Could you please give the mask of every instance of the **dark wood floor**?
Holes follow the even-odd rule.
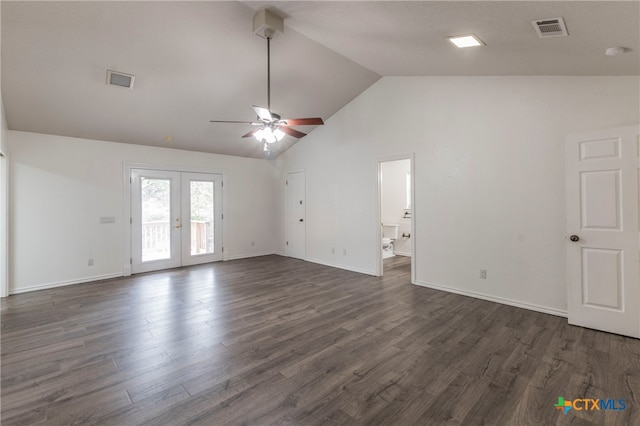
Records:
[[[390,258],[382,279],[277,256],[268,256],[146,274],[12,296],[2,301],[1,395],[3,425],[49,424],[166,425],[201,424],[334,424],[411,425],[442,424],[463,425],[640,424],[640,341],[567,325],[566,319],[410,285],[408,259]],[[558,398],[626,399],[625,411],[570,411],[566,415],[554,408]]]

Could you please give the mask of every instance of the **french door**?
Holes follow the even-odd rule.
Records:
[[[132,254],[131,261],[132,273],[138,273],[222,260],[222,176],[218,174],[192,173],[159,170],[131,169],[131,200]]]

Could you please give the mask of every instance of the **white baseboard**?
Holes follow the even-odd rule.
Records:
[[[122,272],[118,272],[116,273],[106,274],[88,277],[86,277],[79,279],[55,282],[42,284],[33,286],[25,287],[14,289],[10,289],[10,294],[16,294],[48,289],[65,286],[84,283],[95,281],[115,278],[124,276]]]
[[[277,254],[276,252],[272,251],[265,251],[263,252],[249,253],[241,254],[237,254],[229,256],[225,256],[224,261],[234,260],[247,258],[263,256]]]
[[[306,258],[304,260],[309,262],[331,267],[369,275],[376,276],[376,274],[374,271],[357,268],[345,265],[337,264],[316,259]]]
[[[401,256],[410,257],[412,256],[411,253],[407,252],[402,252],[394,251],[394,254],[397,255]]]
[[[539,312],[556,316],[567,318],[569,312],[561,310],[518,301],[516,301],[469,291],[456,289],[445,286],[420,281],[416,281],[416,285],[433,289],[462,295],[488,301]]]

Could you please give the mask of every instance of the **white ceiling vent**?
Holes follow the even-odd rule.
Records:
[[[567,29],[563,17],[559,17],[557,18],[552,18],[532,21],[534,28],[539,37],[540,38],[559,37],[568,36]]]
[[[107,84],[126,88],[133,89],[135,77],[134,75],[118,72],[117,71],[107,70]]]

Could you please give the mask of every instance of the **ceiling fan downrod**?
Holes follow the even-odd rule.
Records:
[[[270,101],[270,44],[271,38],[272,37],[268,36],[266,37],[267,43],[267,110],[271,112]]]

